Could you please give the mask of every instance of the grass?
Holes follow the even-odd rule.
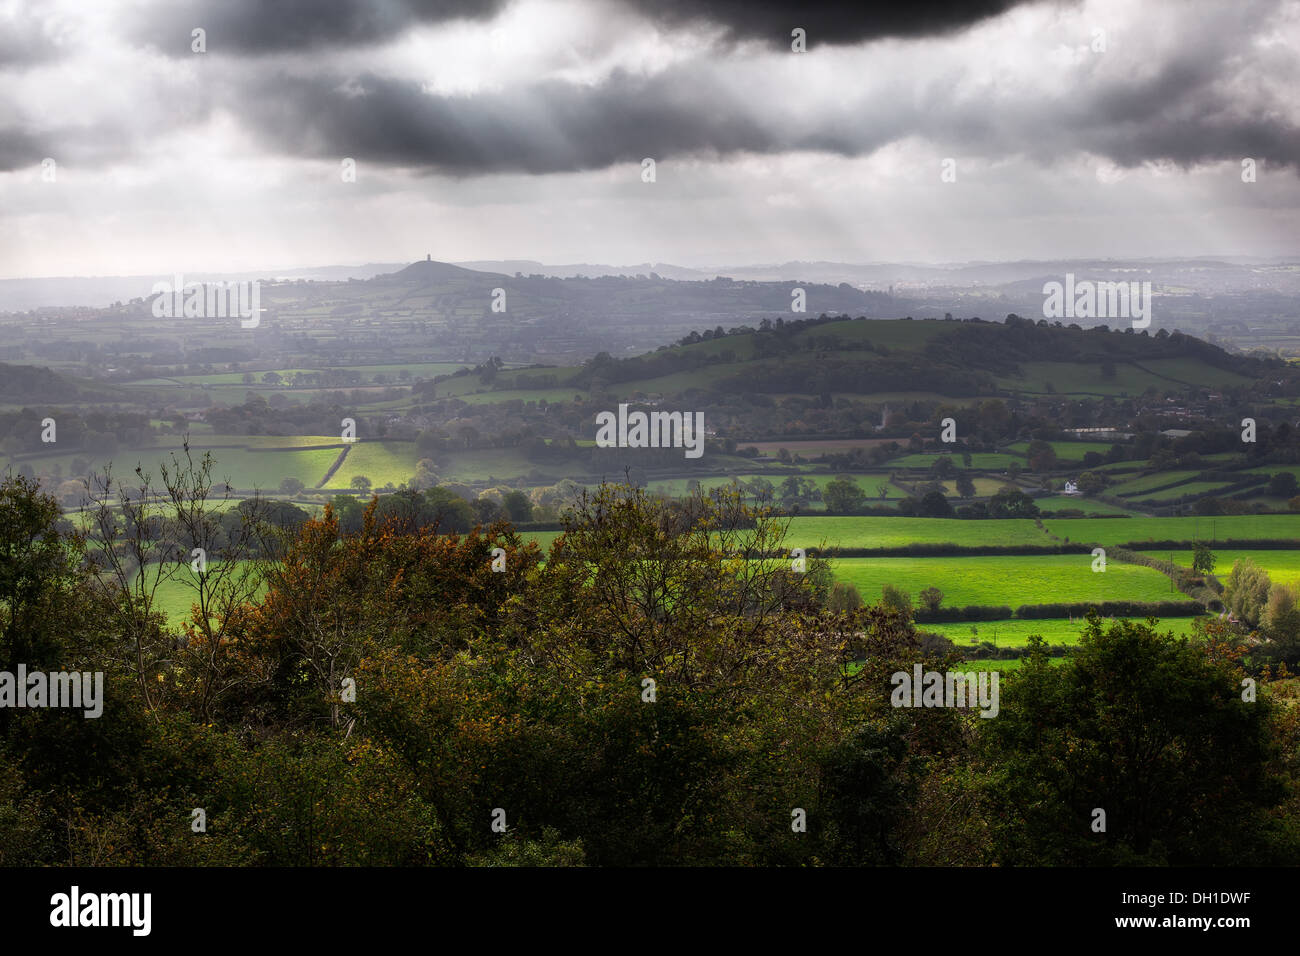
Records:
[[[1029,637],[1033,635],[1041,636],[1049,644],[1074,646],[1079,644],[1084,625],[1083,619],[1056,618],[1052,619],[1030,620],[1011,619],[994,621],[917,624],[919,630],[942,634],[952,640],[959,649],[971,645],[971,627],[977,628],[977,642],[990,641],[999,647],[1022,648],[1027,646]],[[1160,632],[1170,631],[1180,636],[1192,634],[1194,618],[1171,618],[1161,621]]]
[[[1288,584],[1300,583],[1300,547],[1296,550],[1215,550],[1216,563],[1214,574],[1225,583],[1234,563],[1239,560],[1248,558],[1266,571],[1274,582]],[[1188,568],[1192,566],[1193,551],[1187,550],[1155,551],[1144,552],[1152,557],[1164,560],[1172,559],[1175,563]]]
[[[1044,519],[1044,525],[1051,533],[1074,542],[1109,544],[1164,540],[1180,541],[1242,539],[1292,539],[1300,549],[1300,513],[1205,517]]]
[[[187,565],[181,568],[169,579],[159,584],[154,596],[156,609],[166,612],[169,625],[174,627],[189,619],[192,605],[198,602],[197,591],[188,582],[193,579]],[[264,584],[258,589],[259,596],[265,593],[266,588]],[[209,569],[219,566],[222,562],[210,562]]]
[[[1182,481],[1188,481],[1193,478],[1199,473],[1195,471],[1169,471],[1132,478],[1121,483],[1110,486],[1107,490],[1108,494],[1124,497],[1135,495]]]
[[[786,543],[791,547],[813,547],[824,541],[832,547],[875,548],[898,547],[914,543],[948,543],[965,546],[1012,545],[1049,545],[1054,543],[1035,526],[1032,519],[978,520],[868,516],[800,516],[790,520]]]
[[[1113,444],[1108,442],[1066,441],[1054,441],[1049,443],[1059,460],[1068,461],[1081,461],[1085,454],[1092,452],[1104,455],[1108,453]],[[1006,450],[1015,452],[1023,456],[1027,453],[1029,442],[1021,441],[1006,446]]]
[[[1147,495],[1132,498],[1137,503],[1155,502],[1173,500],[1186,495],[1194,495],[1205,494],[1219,490],[1228,486],[1232,482],[1213,482],[1201,481],[1183,484]]]
[[[1077,509],[1087,514],[1110,515],[1125,515],[1136,516],[1141,514],[1131,509],[1116,507],[1080,496],[1059,496],[1035,498],[1034,502],[1041,511],[1056,511],[1068,509]]]
[[[877,601],[885,583],[909,592],[915,602],[922,589],[933,585],[943,592],[945,606],[1006,605],[1013,608],[1026,603],[1184,600],[1180,593],[1171,594],[1169,581],[1161,572],[1142,566],[1109,561],[1106,572],[1092,572],[1090,555],[1046,555],[921,558],[837,558],[832,565],[836,580],[854,584],[865,602]]]
[[[563,533],[559,531],[527,531],[520,533],[522,539],[526,542],[535,541],[544,553],[548,551],[553,541]]]
[[[362,475],[369,478],[374,488],[379,488],[389,484],[398,485],[411,479],[415,472],[418,455],[415,444],[409,441],[391,442],[360,442],[351,446],[343,463],[327,483],[330,488],[350,487],[353,476]]]
[[[436,472],[443,482],[480,482],[490,480],[508,480],[524,476],[534,471],[548,479],[547,483],[589,470],[585,457],[579,460],[536,462],[531,461],[518,449],[502,449],[483,449],[437,456]],[[623,480],[621,476],[610,475],[610,480]],[[413,474],[415,461],[412,460],[411,469]]]
[[[1004,470],[1014,464],[1025,466],[1025,460],[1023,456],[1001,453],[976,453],[971,455],[971,468],[986,470]],[[889,460],[888,465],[897,468],[928,468],[942,455],[933,453],[919,454],[905,455]],[[961,456],[949,454],[955,466],[960,469],[965,467]]]
[[[960,665],[953,669],[965,672],[978,671],[996,671],[1000,673],[1020,669],[1022,662],[1021,657],[1011,659],[990,659],[970,661]],[[1049,658],[1053,664],[1059,663],[1064,658]]]

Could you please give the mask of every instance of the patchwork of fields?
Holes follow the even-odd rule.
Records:
[[[923,589],[936,586],[943,594],[942,606],[1003,605],[1010,607],[1048,603],[1153,602],[1186,600],[1158,570],[1111,560],[1104,572],[1093,572],[1091,554],[920,557],[832,558],[834,579],[854,585],[865,602],[875,602],[886,583],[908,592],[915,603]],[[911,544],[1051,544],[1051,539],[1030,520],[974,521],[911,518],[814,516],[791,519],[787,545],[811,547],[820,542],[841,547],[899,547]],[[923,623],[919,628],[948,637],[960,649],[987,642],[1007,651],[1007,658],[973,660],[971,667],[1006,669],[1019,665],[1015,655],[1026,647],[1031,634],[1041,636],[1049,645],[1078,645],[1083,619],[1055,618]],[[1216,550],[1218,575],[1226,576],[1234,561],[1248,556],[1282,583],[1300,582],[1300,516],[1243,516],[1214,518],[1213,530],[1221,538],[1256,538],[1297,537],[1295,550]],[[1053,533],[1072,530],[1072,540],[1118,541],[1139,538],[1173,539],[1207,532],[1206,519],[1078,519],[1047,522]],[[159,607],[174,621],[188,616],[195,595],[180,574],[158,589]],[[1191,635],[1195,617],[1171,617],[1161,620],[1160,628],[1178,635]],[[520,536],[547,551],[560,531],[525,531]],[[1190,550],[1148,551],[1149,555],[1190,567]],[[376,442],[373,454],[383,456],[383,446]]]

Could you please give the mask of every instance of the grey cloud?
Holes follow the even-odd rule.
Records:
[[[860,156],[906,136],[922,136],[957,155],[991,158],[1024,155],[1048,164],[1088,151],[1129,167],[1153,159],[1186,165],[1250,156],[1294,167],[1300,131],[1266,103],[1253,104],[1217,85],[1246,37],[1219,39],[1211,48],[1187,51],[1157,68],[1146,81],[1100,80],[1064,98],[1044,98],[994,107],[953,97],[945,85],[932,82],[919,96],[901,77],[873,93],[791,116],[724,91],[724,68],[692,61],[649,77],[618,72],[595,86],[551,81],[517,91],[466,96],[431,96],[413,82],[376,77],[298,77],[268,73],[238,94],[244,118],[275,150],[320,158],[349,156],[380,164],[465,175],[505,172],[549,173],[598,168],[642,159],[809,150]]]
[[[0,127],[0,172],[8,172],[39,165],[42,159],[49,155],[43,142],[22,129]]]
[[[125,29],[128,36],[172,56],[190,55],[191,31],[198,26],[206,31],[209,52],[225,51],[253,55],[331,47],[363,46],[392,39],[414,26],[461,19],[491,20],[509,0],[179,0],[159,0],[139,10]]]
[[[680,27],[697,21],[725,27],[731,39],[758,39],[778,48],[790,45],[792,28],[804,28],[810,49],[817,44],[844,45],[885,38],[913,38],[954,33],[1032,0],[896,0],[878,3],[855,0],[832,0],[795,3],[782,0],[626,0],[630,6],[665,26]]]
[[[52,38],[44,22],[33,13],[18,8],[8,14],[0,13],[0,70],[26,67],[58,57],[62,52]]]
[[[675,72],[647,79],[618,72],[596,88],[550,81],[520,93],[454,97],[427,96],[415,83],[368,76],[349,82],[279,76],[264,80],[268,96],[245,95],[248,117],[259,132],[281,150],[317,157],[340,157],[468,175],[498,172],[548,173],[605,167],[618,162],[702,152],[768,151],[780,147],[780,141],[739,103],[728,106],[716,92],[704,93],[691,73]]]

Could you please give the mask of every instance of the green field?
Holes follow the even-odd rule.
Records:
[[[1022,662],[1022,658],[1013,658],[1011,659],[992,659],[969,661],[954,668],[964,672],[995,671],[1002,673],[1020,669]],[[1065,658],[1050,658],[1051,663],[1057,664]]]
[[[1214,573],[1224,583],[1237,559],[1249,559],[1265,570],[1273,581],[1288,584],[1300,583],[1300,544],[1296,550],[1214,550],[1216,561]],[[1172,560],[1177,564],[1188,568],[1192,566],[1193,551],[1177,550],[1172,552],[1149,551],[1144,553],[1162,560]]]
[[[1300,514],[1267,514],[1209,517],[1044,519],[1044,525],[1051,533],[1074,542],[1109,544],[1164,540],[1190,541],[1197,540],[1210,541],[1232,539],[1294,539],[1300,549]]]
[[[389,484],[398,485],[411,479],[415,473],[418,454],[414,442],[359,442],[350,446],[344,462],[327,483],[330,488],[350,488],[353,476],[361,475],[370,479],[373,488],[377,489]],[[320,477],[325,476],[322,470]]]
[[[959,649],[973,643],[972,636],[979,642],[990,641],[998,647],[1025,648],[1031,635],[1040,635],[1048,644],[1073,646],[1079,643],[1084,624],[1084,619],[1052,619],[1030,620],[1013,619],[993,621],[916,624],[918,630],[942,634],[952,640]],[[1160,631],[1170,631],[1180,636],[1192,634],[1194,618],[1168,618],[1160,622]],[[977,628],[977,634],[972,634],[971,627]]]
[[[971,467],[976,469],[1002,471],[1014,464],[1024,467],[1025,463],[1023,456],[1001,453],[976,453],[971,456]],[[889,460],[888,464],[892,467],[903,468],[928,468],[940,457],[950,457],[957,468],[961,469],[965,467],[961,456],[956,454],[918,453],[905,455]]]
[[[527,531],[521,533],[521,538],[526,542],[536,542],[544,553],[546,553],[555,539],[559,537],[562,532],[558,531]]]
[[[213,462],[211,477],[214,482],[229,481],[232,486],[243,491],[253,490],[276,491],[284,478],[297,478],[310,488],[321,479],[338,454],[339,448],[210,448],[191,446],[196,464],[207,450],[211,451]],[[90,454],[52,456],[22,460],[42,474],[58,463],[68,474],[73,457],[83,457],[97,473],[110,461],[114,475],[132,482],[137,464],[150,474],[156,486],[161,482],[160,466],[165,463],[170,469],[172,451],[182,458],[178,445],[138,447],[102,456]]]
[[[1106,488],[1108,494],[1123,497],[1131,496],[1194,478],[1198,471],[1168,471],[1133,478]]]
[[[853,584],[866,603],[878,600],[883,586],[889,583],[910,593],[915,603],[921,590],[934,585],[944,593],[944,606],[987,605],[1007,605],[1013,609],[1024,603],[1185,600],[1181,594],[1170,592],[1170,580],[1153,568],[1110,561],[1105,572],[1091,571],[1092,557],[1087,554],[1071,555],[1048,555],[918,558],[835,558],[832,567],[836,580]]]
[[[1103,455],[1108,453],[1113,444],[1108,442],[1066,441],[1054,441],[1048,443],[1061,461],[1081,461],[1085,454],[1093,452]],[[1018,453],[1023,456],[1027,453],[1029,442],[1021,441],[1007,445],[1006,450]]]
[[[522,451],[516,448],[482,449],[437,457],[436,472],[444,482],[477,482],[518,478],[535,471],[548,480],[540,483],[549,483],[587,470],[586,457],[564,461],[535,462],[528,459]],[[610,480],[622,480],[622,476],[610,475]],[[414,457],[410,463],[413,474],[415,461]]]
[[[168,624],[174,627],[189,619],[192,605],[197,602],[197,591],[188,583],[193,578],[188,566],[181,566],[174,575],[160,584],[155,592],[155,607],[167,614]],[[210,562],[209,569],[219,566],[221,562]],[[264,585],[259,590],[259,595],[266,593]]]
[[[1133,501],[1140,504],[1175,500],[1187,495],[1195,495],[1208,494],[1229,486],[1232,482],[1212,482],[1200,481],[1198,482],[1190,482],[1150,494],[1133,497]]]
[[[1129,515],[1136,516],[1140,513],[1131,509],[1117,507],[1080,496],[1070,496],[1061,495],[1036,498],[1033,503],[1042,511],[1058,511],[1068,509],[1073,509],[1081,511],[1085,514],[1112,515]]]
[[[828,547],[876,548],[899,547],[914,543],[949,543],[964,546],[1015,545],[1050,545],[1054,543],[1039,530],[1031,519],[977,520],[868,516],[801,516],[790,519],[786,542],[791,547],[816,547],[824,541]]]

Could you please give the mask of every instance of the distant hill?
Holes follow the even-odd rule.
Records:
[[[435,282],[450,279],[467,279],[472,280],[490,277],[505,278],[503,274],[470,269],[444,262],[426,259],[412,264],[394,273],[375,277],[375,281],[422,282]]]
[[[712,279],[718,275],[731,273],[682,267],[668,263],[644,263],[622,266],[587,263],[549,265],[533,260],[481,260],[456,263],[468,269],[513,275],[517,273],[525,276],[538,275],[563,278],[574,277],[625,276],[634,277],[639,275],[649,277],[653,274],[663,278],[695,281]]]
[[[1009,322],[878,320],[807,320],[772,324],[765,330],[706,338],[692,334],[689,341],[631,358],[598,357],[580,366],[540,370],[522,369],[500,373],[492,387],[507,401],[510,388],[603,388],[620,397],[643,395],[681,398],[694,391],[721,396],[845,394],[860,396],[930,395],[956,397],[1015,394],[1025,397],[1055,395],[1085,398],[1136,397],[1146,392],[1201,393],[1245,385],[1280,373],[1281,365],[1229,353],[1216,346],[1180,333],[1140,334],[1132,331],[1057,327],[1018,317]]]
[[[644,352],[695,330],[756,326],[763,317],[798,317],[793,309],[802,304],[803,314],[834,314],[886,318],[905,315],[908,304],[881,292],[809,282],[757,282],[726,279],[683,281],[643,274],[632,276],[561,277],[485,272],[435,260],[423,260],[373,279],[331,283],[283,283],[263,289],[271,327],[317,334],[330,324],[353,345],[372,338],[376,361],[383,360],[382,349],[433,344],[439,359],[480,360],[494,354],[515,363],[579,361],[601,351],[622,355]]]

